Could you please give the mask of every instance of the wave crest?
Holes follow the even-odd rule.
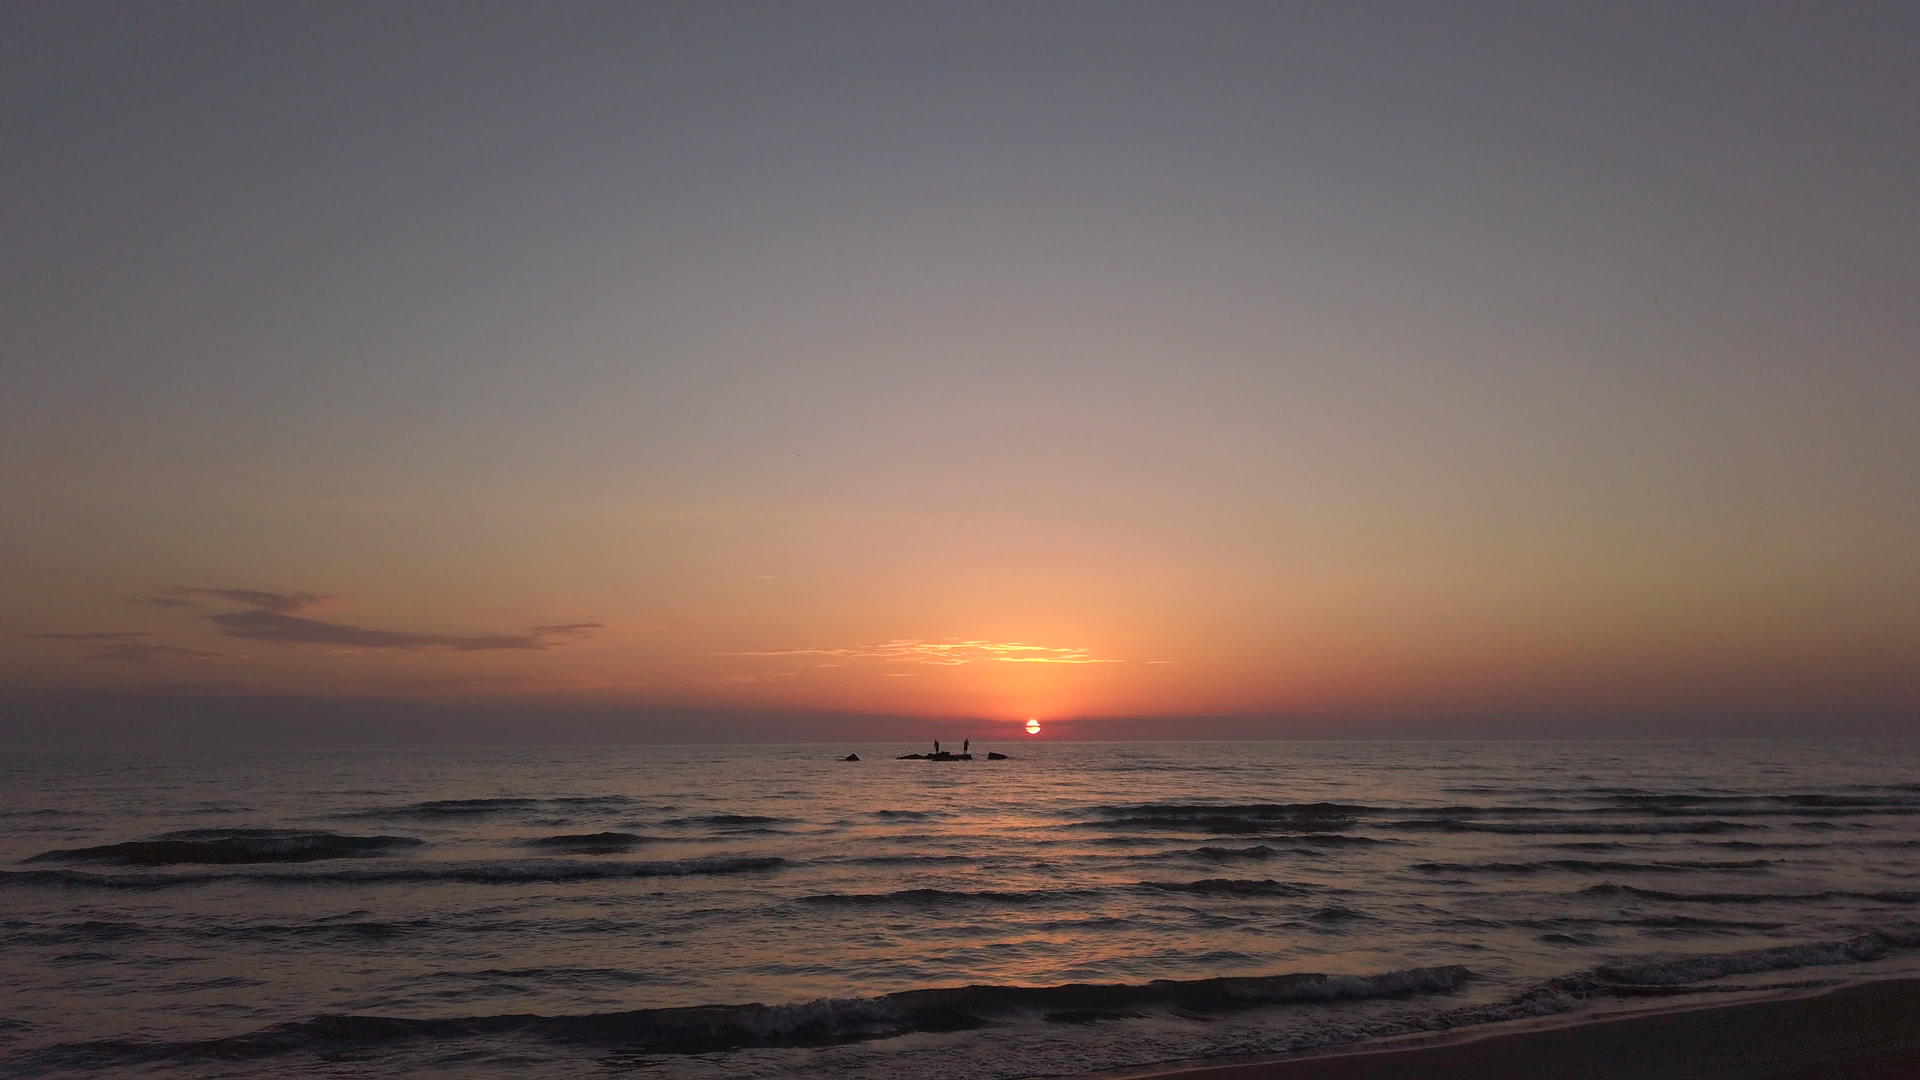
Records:
[[[1523,874],[1554,871],[1580,873],[1679,873],[1709,871],[1745,871],[1764,870],[1773,865],[1775,860],[1764,859],[1742,860],[1679,860],[1644,862],[1573,859],[1552,859],[1527,862],[1498,862],[1476,863],[1426,862],[1411,865],[1409,869],[1427,873],[1469,874],[1476,873]]]
[[[1608,983],[1664,986],[1690,984],[1731,975],[1865,962],[1881,959],[1899,949],[1920,946],[1920,933],[1876,932],[1837,942],[1801,944],[1723,954],[1662,959],[1626,964],[1605,965],[1595,969],[1595,974]]]
[[[626,852],[637,846],[654,841],[659,838],[623,832],[605,831],[585,834],[563,834],[532,838],[523,842],[525,846],[540,849],[580,854],[601,854]]]
[[[185,830],[163,834],[152,839],[44,852],[25,859],[25,863],[60,862],[91,862],[138,866],[158,866],[187,864],[220,865],[303,862],[380,855],[396,849],[420,846],[424,841],[410,837],[385,835],[359,836],[319,831],[260,829]]]
[[[1898,904],[1920,903],[1920,893],[1899,891],[1870,892],[1835,890],[1805,893],[1752,893],[1712,892],[1690,893],[1655,890],[1609,882],[1588,887],[1579,891],[1578,895],[1600,897],[1623,897],[1682,903],[1729,903],[1798,902],[1846,899]]]
[[[45,886],[143,890],[237,881],[284,885],[420,883],[513,884],[685,876],[699,874],[723,874],[775,869],[787,861],[775,856],[712,856],[679,860],[647,862],[593,862],[557,859],[507,862],[420,864],[392,867],[361,867],[311,871],[137,874],[105,874],[71,870],[0,871],[0,886]]]
[[[619,1047],[642,1052],[691,1054],[755,1047],[824,1046],[913,1033],[969,1030],[1032,1015],[1051,1022],[1074,1022],[1153,1009],[1207,1014],[1291,1004],[1402,997],[1454,992],[1474,976],[1462,966],[1405,969],[1373,975],[1292,974],[1188,980],[1159,980],[1142,984],[1071,984],[1047,987],[981,985],[904,991],[871,998],[825,999],[786,1005],[714,1005],[561,1016],[510,1014],[440,1019],[413,1019],[358,1015],[327,1015],[228,1038],[178,1043],[117,1040],[52,1047],[38,1055],[71,1067],[103,1068],[132,1061],[254,1059],[300,1052],[324,1053],[348,1044],[360,1048],[399,1040],[525,1035],[566,1043]]]

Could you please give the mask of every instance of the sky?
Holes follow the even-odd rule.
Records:
[[[112,3],[0,2],[0,217],[6,317],[0,320],[0,743],[652,740],[1004,735],[1034,716],[1053,738],[1912,732],[1920,704],[1920,7],[1906,3],[285,3]]]

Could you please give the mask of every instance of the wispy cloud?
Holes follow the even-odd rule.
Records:
[[[605,627],[596,621],[538,625],[518,634],[461,634],[373,628],[296,614],[332,598],[318,593],[182,586],[133,602],[142,606],[170,609],[222,606],[243,608],[198,616],[227,638],[287,644],[353,649],[482,651],[503,650],[543,651],[587,637]],[[84,648],[88,659],[128,662],[244,660],[245,656],[210,649],[159,643],[150,631],[92,631],[26,634],[31,639],[61,642]]]
[[[136,605],[161,608],[181,608],[197,606],[193,600],[183,596],[169,595],[164,594],[158,596],[131,598],[128,602]]]
[[[204,616],[228,637],[287,644],[369,649],[412,650],[440,648],[456,651],[547,650],[567,640],[576,640],[602,628],[602,624],[585,622],[538,626],[523,634],[456,634],[373,628],[293,614],[330,598],[307,592],[279,593],[247,589],[182,587],[168,594],[226,601],[252,609]]]
[[[93,631],[32,634],[30,638],[74,643],[87,647],[89,658],[135,663],[162,660],[228,661],[245,659],[235,654],[196,648],[152,643],[142,640],[154,636],[148,632],[126,631]]]
[[[863,645],[728,652],[717,654],[732,656],[795,656],[808,655],[889,663],[911,663],[938,666],[957,666],[980,662],[1072,664],[1105,664],[1125,661],[1094,656],[1086,648],[1045,646],[1021,642],[948,639],[933,641],[918,639],[895,639],[889,641]]]
[[[223,588],[179,587],[149,601],[161,603],[171,600],[190,604],[196,599],[214,599],[265,611],[287,613],[307,608],[332,598],[324,595],[301,592],[279,593],[248,589]]]
[[[801,670],[787,670],[758,674],[728,674],[715,677],[713,681],[734,684],[751,684],[775,682],[793,678],[801,674]]]
[[[207,616],[227,636],[242,639],[283,643],[374,649],[401,649],[446,648],[458,651],[514,650],[543,650],[550,647],[550,643],[536,634],[464,635],[376,629],[307,618],[268,610],[242,612]]]
[[[570,638],[578,638],[590,636],[596,631],[605,628],[605,624],[597,622],[580,622],[576,623],[554,624],[532,627],[532,633],[537,636],[548,636]]]
[[[243,656],[236,654],[190,647],[143,643],[125,643],[105,646],[95,652],[94,658],[133,662],[178,659],[198,661],[234,661],[245,660]]]

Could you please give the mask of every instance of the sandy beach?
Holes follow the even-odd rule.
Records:
[[[1537,1080],[1909,1080],[1920,1075],[1920,980],[1894,980],[1847,986],[1816,995],[1768,999],[1551,1026],[1513,1027],[1467,1040],[1274,1060],[1117,1074],[1107,1080],[1325,1080]]]

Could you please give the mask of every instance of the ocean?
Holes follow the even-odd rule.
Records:
[[[1577,1015],[1920,972],[1920,744],[1911,741],[976,743],[974,761],[895,760],[918,745],[4,755],[0,768],[0,1075],[586,1077],[628,1068],[655,1077],[1033,1077],[1295,1051],[1534,1016]]]

